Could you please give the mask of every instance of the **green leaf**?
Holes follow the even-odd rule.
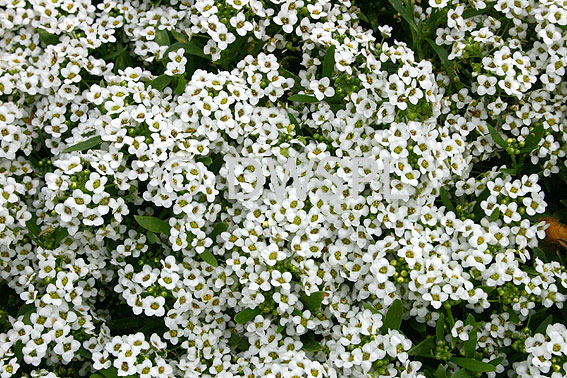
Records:
[[[333,45],[327,49],[323,62],[322,67],[322,76],[325,77],[331,77],[334,71],[335,65],[335,53],[336,47]]]
[[[146,235],[149,243],[151,244],[155,244],[156,243],[160,240],[158,236],[154,232],[148,231]]]
[[[466,369],[460,369],[451,376],[451,378],[468,378],[469,376],[469,374]]]
[[[282,67],[280,67],[279,70],[280,73],[285,77],[294,79],[294,86],[298,86],[301,82],[301,78],[295,74],[288,70]]]
[[[226,231],[227,231],[228,227],[228,223],[226,222],[220,222],[216,224],[211,232],[208,236],[214,241],[215,241],[217,236]]]
[[[178,32],[174,30],[171,30],[170,32],[176,41],[183,43],[189,43],[189,38],[186,34]]]
[[[493,372],[497,369],[494,365],[476,360],[472,358],[453,357],[449,360],[462,367],[471,371],[478,372]]]
[[[168,56],[169,52],[178,50],[179,48],[183,48],[185,51],[185,53],[203,58],[210,59],[210,56],[205,54],[201,48],[195,44],[190,42],[188,43],[178,42],[173,44],[165,51],[163,55],[163,59],[167,61],[170,60]]]
[[[308,296],[304,295],[299,298],[304,304],[307,309],[311,311],[317,311],[321,309],[321,305],[324,298],[327,294],[324,292],[315,292]]]
[[[448,57],[449,55],[447,51],[444,47],[437,45],[434,41],[429,38],[424,38],[424,39],[433,49],[436,52],[440,59],[448,74],[452,76],[456,75],[453,63],[450,61]]]
[[[504,357],[502,356],[500,357],[499,357],[490,361],[489,360],[489,364],[493,365],[494,366],[498,366],[504,359]]]
[[[481,207],[481,203],[488,198],[490,194],[490,190],[486,186],[476,198],[476,202],[474,208],[473,206],[472,214],[477,218],[482,218],[486,216],[485,212],[484,211]]]
[[[413,30],[417,32],[417,26],[415,22],[413,14],[411,10],[402,4],[400,0],[389,0],[390,3],[394,8],[410,26]]]
[[[161,46],[166,46],[170,45],[170,41],[168,31],[164,29],[165,30],[160,30],[156,28],[155,38],[154,41]]]
[[[63,152],[65,153],[77,151],[82,151],[90,149],[99,145],[102,143],[102,139],[100,136],[96,136],[91,138],[84,141],[78,143],[65,149]]]
[[[533,247],[532,250],[534,259],[537,258],[538,258],[544,262],[547,263],[548,261],[547,257],[545,253],[542,249],[537,247]]]
[[[500,215],[500,208],[496,208],[492,213],[489,218],[490,223],[491,222],[494,222],[499,219]]]
[[[299,128],[299,123],[294,115],[288,112],[288,116],[290,120],[291,123],[297,128]]]
[[[440,316],[437,321],[436,326],[436,340],[439,344],[440,341],[444,341],[445,327],[445,315],[441,312]]]
[[[253,309],[248,308],[244,309],[237,314],[235,315],[234,319],[237,323],[242,324],[244,324],[252,320],[263,311],[256,307],[257,308]]]
[[[319,342],[317,340],[313,339],[309,339],[304,342],[303,343],[303,350],[305,350],[307,352],[317,352],[323,349],[323,348]]]
[[[517,313],[512,309],[514,308],[509,307],[509,309],[508,313],[510,317],[510,319],[509,319],[511,323],[518,325],[521,321]]]
[[[508,149],[508,146],[501,134],[492,126],[488,124],[486,124],[493,139],[495,143],[504,149]]]
[[[539,123],[535,126],[533,131],[529,133],[525,140],[525,146],[519,151],[522,153],[528,153],[534,150],[542,139],[544,135],[545,130],[543,124]]]
[[[418,344],[413,347],[408,351],[408,355],[413,356],[415,356],[430,357],[431,355],[430,351],[435,347],[435,339],[431,336],[427,336],[425,339]]]
[[[548,326],[552,323],[553,319],[553,316],[550,314],[541,322],[537,328],[536,327],[535,333],[539,333],[544,334]]]
[[[469,333],[469,339],[463,343],[463,346],[466,358],[472,358],[474,357],[477,343],[477,328],[475,325],[472,330]]]
[[[39,236],[41,229],[37,225],[36,221],[38,220],[34,217],[33,217],[27,221],[26,222],[26,226],[29,231],[35,236]]]
[[[57,35],[50,33],[43,29],[37,29],[38,34],[41,41],[48,45],[54,45],[58,43],[59,43],[59,38]]]
[[[140,323],[140,318],[134,316],[130,317],[129,317],[117,319],[112,319],[107,321],[106,324],[111,330],[122,330],[126,329],[139,328],[141,324]]]
[[[126,46],[121,49],[118,49],[114,52],[108,55],[106,55],[103,57],[107,60],[111,60],[116,58],[125,52],[127,53],[128,46]]]
[[[436,378],[447,378],[447,374],[446,370],[444,366],[440,364],[434,373]]]
[[[172,81],[173,77],[163,74],[153,80],[148,84],[159,91],[161,91],[166,87],[168,86],[171,81]]]
[[[98,373],[100,373],[106,378],[119,378],[118,371],[114,366],[109,367],[111,368],[104,369],[99,371]],[[133,375],[129,375],[124,378],[132,378],[135,376]]]
[[[65,239],[68,235],[68,231],[66,228],[58,226],[54,233],[54,242],[55,246],[58,246],[64,238]]]
[[[399,330],[401,325],[403,312],[403,305],[400,299],[396,299],[390,306],[387,311],[386,315],[384,316],[383,323],[382,333],[385,334],[390,329]]]
[[[317,98],[313,96],[310,95],[296,94],[288,97],[289,100],[293,102],[308,103],[313,103],[318,102]]]
[[[313,332],[308,332],[307,334],[303,335],[300,339],[303,345],[302,349],[306,351],[307,352],[317,352],[323,349],[323,348],[320,343],[316,340],[315,335]]]
[[[103,375],[96,373],[92,374],[88,377],[91,378],[106,378]]]
[[[440,197],[443,204],[449,211],[453,211],[454,212],[456,211],[455,208],[451,202],[449,198],[447,190],[443,187],[441,187],[440,190]]]
[[[144,228],[152,232],[157,233],[161,233],[169,235],[170,229],[171,228],[168,222],[152,216],[145,216],[135,215],[134,217],[137,223]]]
[[[199,257],[205,262],[214,267],[218,267],[218,262],[214,255],[208,250],[205,250],[203,253],[199,254]]]
[[[363,305],[364,308],[369,310],[374,314],[380,313],[379,312],[379,311],[371,305],[367,303],[364,302]]]
[[[228,345],[230,346],[232,350],[234,350],[244,341],[244,337],[238,335],[234,333],[232,333],[228,341]]]
[[[486,9],[481,9],[469,8],[465,10],[464,10],[462,14],[462,17],[465,19],[470,18],[475,16],[480,15],[486,12]]]
[[[88,350],[83,347],[81,347],[76,351],[76,355],[77,354],[87,359],[91,359],[92,357],[92,353]]]
[[[187,84],[187,80],[184,76],[180,76],[178,79],[176,87],[173,93],[177,95],[180,95],[184,93]]]

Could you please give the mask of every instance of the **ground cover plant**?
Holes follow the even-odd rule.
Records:
[[[567,3],[563,1],[507,0],[338,1],[318,0],[159,0],[155,1],[87,0],[0,0],[0,377],[220,377],[567,377],[567,273],[563,260],[567,244],[566,127]],[[363,181],[374,173],[390,179]],[[374,167],[354,163],[371,157]]]

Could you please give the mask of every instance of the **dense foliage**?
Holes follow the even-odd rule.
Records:
[[[542,245],[547,225],[540,217],[553,215],[564,222],[567,138],[566,129],[567,2],[549,0],[432,0],[427,1],[222,0],[0,0],[0,377],[315,377],[567,377],[567,318],[563,306],[567,298],[567,275],[560,244]],[[347,163],[354,158],[373,158],[380,173],[390,170],[390,182],[375,180],[362,184],[358,193],[354,181],[371,173],[370,168]],[[272,159],[273,165],[237,164],[233,176],[226,163],[229,157]],[[231,174],[239,192],[250,198],[235,200],[229,195]],[[287,184],[284,199],[277,195],[273,177]],[[290,162],[295,163],[299,177],[288,182]],[[295,184],[305,178],[307,195],[302,197]]]

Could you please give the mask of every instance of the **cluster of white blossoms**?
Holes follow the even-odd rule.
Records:
[[[431,37],[411,44],[392,39],[393,29],[385,25],[367,28],[369,17],[349,0],[186,0],[182,1],[0,0],[0,285],[0,378],[25,376],[46,378],[88,376],[97,372],[105,377],[425,377],[475,374],[554,377],[567,376],[567,342],[564,325],[556,317],[544,320],[546,311],[558,313],[567,299],[567,269],[537,248],[545,234],[546,199],[541,178],[565,174],[567,85],[563,80],[567,58],[567,5],[558,1],[431,1],[410,7],[393,0],[416,39],[418,30],[430,29]],[[363,181],[373,170],[351,162],[357,158],[374,159],[381,179]],[[273,163],[227,165],[229,157]],[[282,199],[275,182],[286,187]],[[297,178],[287,183],[293,166]],[[233,188],[242,198],[230,197]]]

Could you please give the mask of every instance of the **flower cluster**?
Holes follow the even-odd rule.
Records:
[[[388,1],[354,4],[349,0],[200,0],[128,1],[0,0],[0,287],[0,377],[72,377],[102,374],[106,377],[425,377],[475,374],[560,377],[567,375],[565,320],[557,316],[567,300],[567,271],[560,256],[540,249],[546,226],[539,218],[555,206],[548,198],[551,179],[567,180],[566,84],[563,80],[567,54],[567,7],[561,2],[432,0],[418,3],[393,0],[395,15]],[[359,158],[376,160],[377,174],[390,180],[365,180],[372,168],[344,163]],[[243,158],[271,161],[273,166],[248,164]],[[232,168],[229,158],[241,158]]]

